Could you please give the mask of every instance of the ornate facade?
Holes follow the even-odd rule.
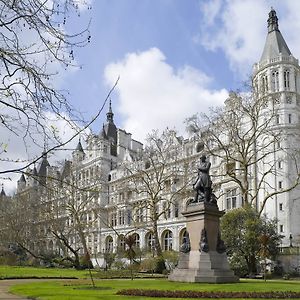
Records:
[[[124,247],[124,236],[128,233],[135,233],[136,245],[142,248],[152,248],[153,238],[149,224],[148,211],[139,205],[146,196],[142,193],[138,194],[128,187],[131,176],[121,165],[125,162],[136,163],[140,160],[144,145],[132,138],[131,134],[117,127],[114,122],[114,116],[110,102],[106,123],[99,134],[92,134],[87,138],[85,150],[80,141],[72,156],[72,161],[66,161],[62,170],[50,166],[45,155],[38,169],[29,170],[26,179],[23,174],[18,182],[18,195],[25,194],[39,189],[40,196],[45,203],[54,203],[58,207],[66,207],[66,199],[72,197],[74,206],[82,204],[83,208],[80,215],[85,225],[83,229],[86,236],[87,248],[96,256],[106,251],[116,251],[118,247]],[[291,53],[278,28],[278,19],[273,8],[269,14],[267,38],[261,59],[253,68],[253,84],[259,98],[268,101],[272,98],[272,105],[276,105],[275,123],[272,130],[280,132],[283,137],[275,143],[284,151],[274,151],[275,157],[265,159],[252,169],[253,187],[257,178],[262,175],[271,158],[276,165],[275,171],[267,177],[271,185],[257,186],[259,190],[256,206],[260,208],[260,200],[274,189],[281,189],[288,185],[292,178],[296,178],[299,172],[294,161],[287,159],[288,149],[296,149],[290,145],[299,145],[300,141],[299,122],[300,114],[300,69],[298,61]],[[263,211],[270,217],[278,218],[278,231],[283,235],[282,246],[289,246],[291,235],[300,242],[300,197],[299,188],[297,187],[290,191],[270,197]],[[165,211],[158,223],[158,232],[163,250],[178,250],[185,231],[185,221],[181,214],[185,209],[186,203],[192,196],[192,187],[190,186],[184,195],[166,208],[163,200],[156,209]],[[195,136],[185,140],[174,135],[174,144],[180,151],[179,163],[189,165],[196,173],[196,164],[203,152],[202,142]],[[227,210],[242,206],[243,199],[237,187],[233,183],[224,181],[217,184],[218,205],[220,210]],[[67,212],[68,207],[58,213],[60,219],[64,219],[65,228],[72,228],[74,221]],[[212,174],[216,175],[221,167],[221,161],[210,156]],[[167,200],[174,187],[174,177],[165,190]],[[80,243],[75,231],[70,231],[69,237],[73,244]],[[49,239],[47,247],[53,248],[57,247],[54,240]],[[53,186],[51,193],[46,191],[48,184]],[[77,189],[74,194],[67,185]],[[61,183],[58,187],[54,179]],[[268,111],[268,104],[264,110]],[[237,165],[232,167],[238,169]]]

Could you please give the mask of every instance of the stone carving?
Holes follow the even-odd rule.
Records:
[[[189,234],[186,230],[186,234],[187,235],[183,236],[183,241],[180,247],[180,252],[186,253],[190,252],[191,248],[190,243]]]
[[[226,252],[226,247],[224,242],[221,238],[221,235],[219,230],[218,234],[217,241],[216,251],[221,254],[225,252]]]
[[[198,169],[198,176],[196,181],[193,186],[193,188],[196,192],[196,194],[194,198],[189,201],[188,205],[191,204],[202,202],[208,203],[217,206],[217,202],[216,197],[212,192],[212,183],[210,177],[209,172],[211,165],[211,163],[207,161],[206,155],[202,155]]]
[[[199,246],[200,246],[199,251],[202,252],[208,252],[209,250],[207,235],[206,229],[204,227],[201,232],[201,236]]]

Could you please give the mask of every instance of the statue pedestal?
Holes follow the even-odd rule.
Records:
[[[180,252],[180,255],[178,265],[169,276],[169,280],[173,281],[192,282],[222,283],[229,282],[237,282],[238,279],[230,268],[228,262],[219,233],[219,219],[224,213],[218,210],[216,206],[202,202],[200,203],[190,204],[185,212],[181,213],[187,218],[187,232],[189,233],[190,247],[190,251],[186,253]]]

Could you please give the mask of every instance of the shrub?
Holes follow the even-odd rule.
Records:
[[[154,270],[156,274],[157,273],[162,274],[165,269],[166,269],[165,262],[164,258],[162,257],[157,257],[156,260],[156,265]]]
[[[167,267],[168,270],[173,270],[176,266],[178,263],[179,256],[179,252],[173,251],[167,251],[163,252],[163,258],[165,259],[165,263]]]
[[[148,257],[144,259],[143,259],[140,265],[140,271],[148,272],[152,272],[153,273],[155,271],[157,263],[157,259],[154,257]]]

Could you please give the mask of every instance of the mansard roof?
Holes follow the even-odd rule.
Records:
[[[115,124],[114,125],[114,121],[113,117],[114,115],[112,111],[111,101],[110,99],[109,106],[109,110],[107,114],[107,123],[104,125],[103,130],[103,131],[106,135],[108,139],[113,141],[116,145],[117,143],[117,128]]]
[[[261,62],[277,57],[281,54],[284,56],[288,56],[292,54],[291,53],[280,31],[279,30],[278,23],[278,19],[276,15],[276,11],[272,8],[269,14],[268,23],[268,35],[267,35],[265,44],[264,48],[260,61]]]
[[[47,159],[47,155],[44,151],[42,158],[42,160],[39,166],[38,171],[38,176],[42,177],[46,177],[47,175],[47,167],[50,166],[50,165]]]

